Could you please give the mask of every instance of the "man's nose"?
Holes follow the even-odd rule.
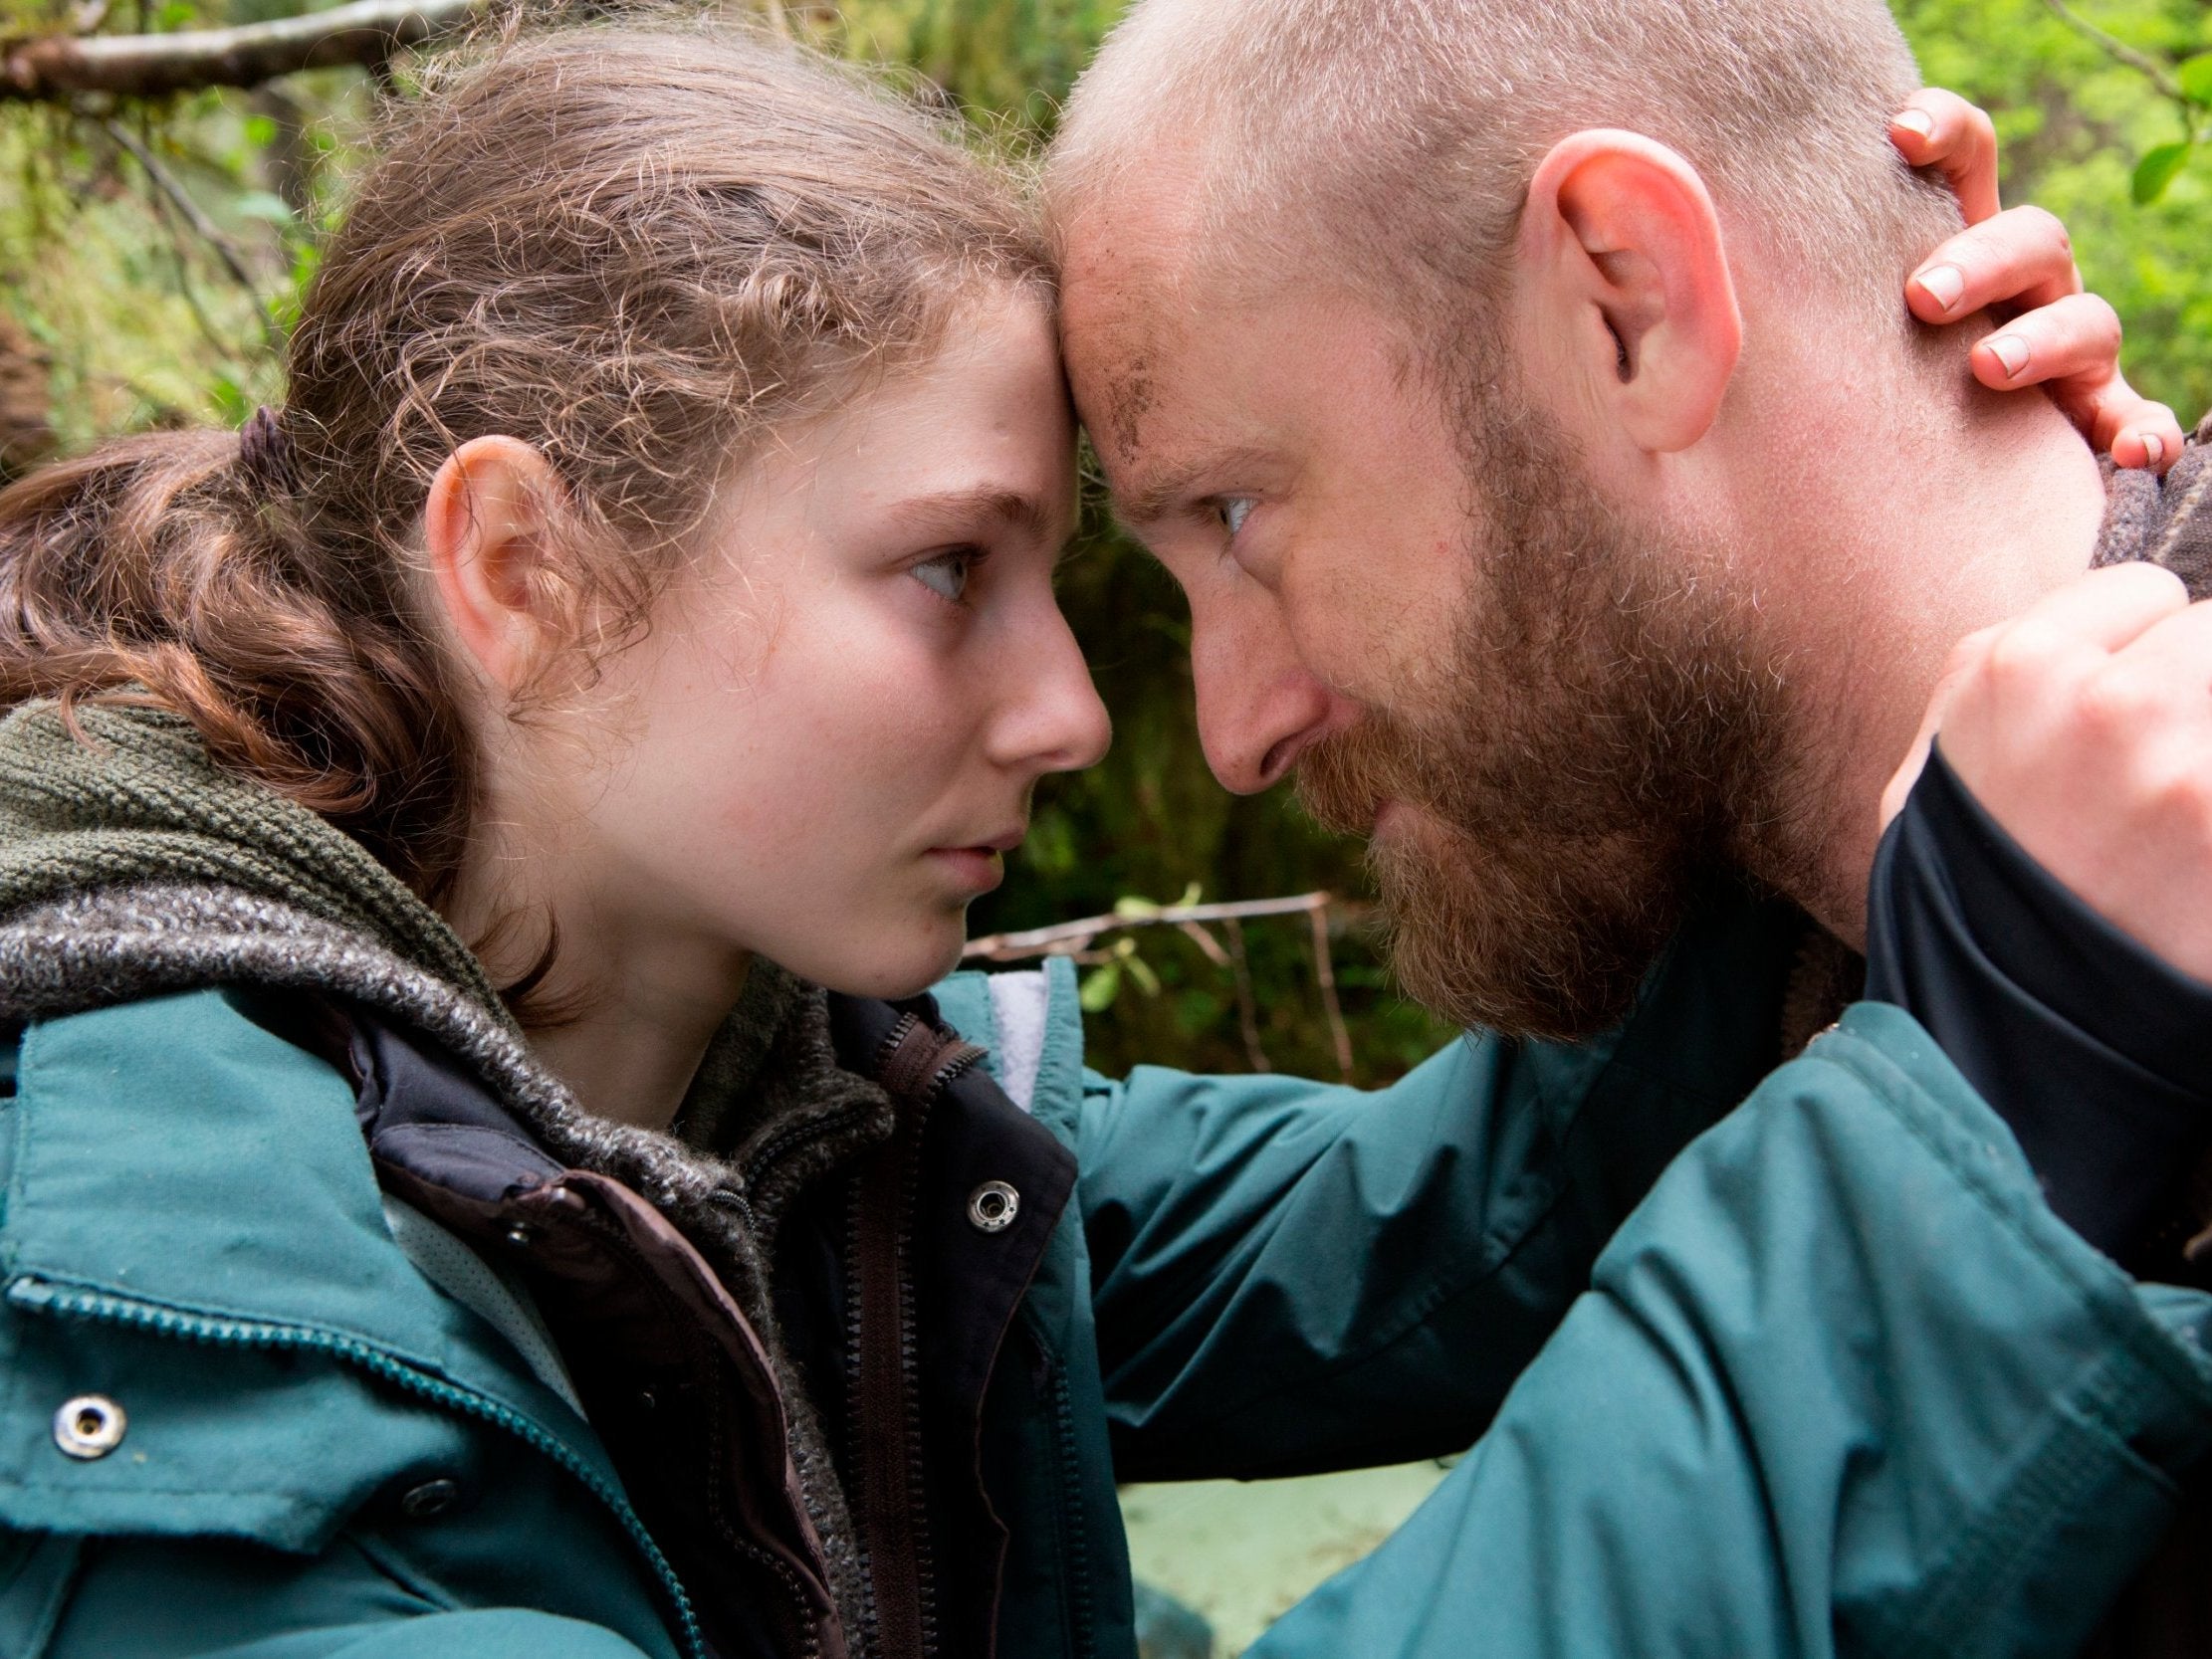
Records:
[[[1252,794],[1270,787],[1288,773],[1300,753],[1327,730],[1337,701],[1301,660],[1288,632],[1253,595],[1193,609],[1192,654],[1200,732],[1208,762],[1218,782],[1235,794]]]

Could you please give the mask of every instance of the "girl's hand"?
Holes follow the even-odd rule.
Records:
[[[1970,228],[1938,247],[1906,282],[1907,307],[1923,321],[1943,324],[1989,309],[2002,326],[1973,347],[1970,360],[1975,377],[1985,386],[2006,391],[2041,383],[2086,437],[2122,467],[2147,467],[2162,474],[2179,454],[2183,431],[2170,408],[2137,395],[2118,370],[2120,323],[2108,302],[2085,292],[2064,225],[2034,206],[2000,211],[1995,132],[1987,113],[1950,93],[1927,88],[1916,94],[1890,124],[1891,141],[1911,166],[1937,168],[1957,196]]]
[[[1884,816],[1900,807],[1938,725],[1944,758],[1981,804],[2046,870],[2112,925],[2187,974],[2212,981],[2212,602],[2191,605],[2178,578],[2154,565],[2129,563],[2094,571],[2050,594],[2017,618],[1968,637],[1955,651],[1912,753],[1884,793]]]

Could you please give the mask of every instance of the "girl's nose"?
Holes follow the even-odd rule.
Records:
[[[1111,722],[1071,630],[1055,604],[1049,607],[1049,620],[1040,619],[1027,632],[1032,648],[1014,655],[1008,666],[1014,677],[994,733],[995,759],[1001,765],[1038,774],[1083,769],[1100,761],[1111,743]]]

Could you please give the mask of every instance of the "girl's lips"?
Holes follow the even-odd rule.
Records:
[[[926,856],[950,871],[964,885],[979,894],[995,890],[1004,879],[1003,860],[997,848],[989,845],[952,848],[931,848]]]

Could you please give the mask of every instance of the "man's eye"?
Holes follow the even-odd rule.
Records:
[[[972,551],[963,549],[942,554],[911,566],[909,574],[946,600],[957,603],[961,601],[969,581],[976,555]]]
[[[1216,509],[1219,520],[1231,538],[1239,532],[1254,505],[1250,498],[1225,498],[1218,502]]]

